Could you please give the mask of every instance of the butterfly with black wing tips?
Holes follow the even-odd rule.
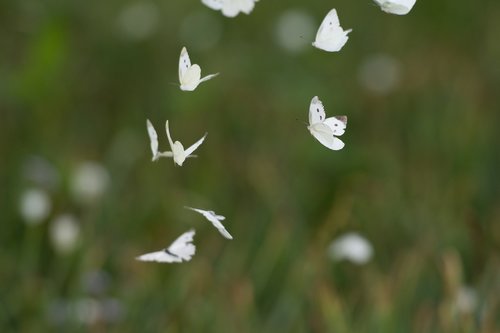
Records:
[[[348,35],[353,29],[343,30],[340,24],[336,9],[332,9],[325,17],[318,30],[315,40],[312,44],[314,47],[330,52],[339,52],[346,43],[348,39]]]
[[[256,0],[202,0],[203,4],[210,8],[218,11],[220,10],[224,16],[229,17],[235,17],[241,12],[246,14],[250,14],[254,8]]]
[[[179,73],[180,89],[184,91],[194,91],[198,86],[201,83],[216,77],[220,73],[211,74],[201,78],[201,67],[197,64],[193,64],[192,66],[186,47],[183,47],[180,54],[179,63]]]
[[[174,156],[172,152],[172,151],[159,152],[158,147],[159,146],[158,141],[158,136],[156,131],[149,119],[147,119],[147,129],[150,140],[150,145],[152,153],[152,160],[153,162],[158,160],[159,158],[164,157],[171,158]],[[192,154],[187,156],[187,158],[196,157],[198,156],[196,155],[192,155]]]
[[[192,257],[195,253],[196,247],[192,242],[195,234],[195,230],[191,229],[180,236],[167,248],[163,250],[145,254],[135,258],[140,261],[150,261],[166,263],[179,263],[185,261],[190,261]]]
[[[417,0],[374,0],[377,5],[379,5],[382,10],[383,11],[387,13],[399,15],[404,15],[408,14],[415,4]]]
[[[218,229],[218,230],[225,238],[229,239],[233,239],[229,232],[225,229],[224,225],[219,221],[221,221],[225,220],[225,217],[221,215],[217,215],[214,211],[209,211],[185,206],[186,209],[189,209],[194,211],[197,212],[202,215],[210,222],[211,222],[214,227]]]
[[[343,135],[345,131],[347,123],[347,116],[339,116],[327,118],[326,117],[325,111],[322,103],[316,95],[310,103],[309,112],[309,126],[307,127],[311,134],[322,144],[326,147],[332,150],[339,150],[343,148],[345,144],[337,137]]]

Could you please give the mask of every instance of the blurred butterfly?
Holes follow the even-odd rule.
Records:
[[[178,141],[173,142],[173,141],[170,135],[168,119],[166,122],[166,130],[167,136],[172,152],[171,152],[174,162],[180,166],[181,166],[187,157],[188,157],[202,144],[208,133],[205,133],[205,135],[195,143],[191,146],[185,150],[182,144]]]
[[[195,64],[192,65],[186,48],[183,47],[180,54],[179,63],[179,73],[180,89],[184,91],[194,91],[200,83],[211,79],[217,76],[220,73],[211,74],[201,78],[201,69],[199,65]]]
[[[150,145],[152,153],[152,162],[156,161],[161,157],[173,157],[173,153],[171,151],[159,152],[158,149],[158,137],[157,133],[149,119],[147,119],[147,129],[150,140]],[[188,158],[191,157],[196,157],[196,155],[189,155]]]
[[[176,239],[169,247],[163,250],[142,255],[136,258],[137,260],[144,261],[150,261],[170,263],[179,263],[185,261],[190,261],[192,257],[195,253],[196,247],[192,243],[195,232],[194,230],[189,230]]]
[[[338,16],[336,10],[332,9],[325,17],[318,30],[315,40],[312,44],[314,47],[330,52],[335,52],[340,51],[347,41],[349,37],[347,36],[353,29],[343,30],[340,24]]]
[[[345,131],[347,123],[347,116],[341,116],[326,118],[324,108],[322,103],[316,95],[310,103],[309,114],[309,126],[307,127],[311,134],[322,144],[326,147],[332,150],[339,150],[343,148],[344,144],[337,136],[343,135]]]
[[[213,211],[208,211],[191,207],[185,206],[186,209],[189,209],[199,213],[204,216],[207,220],[211,222],[214,227],[218,229],[218,230],[225,238],[229,239],[233,239],[233,238],[225,228],[221,222],[219,221],[223,221],[225,218],[224,216],[218,215]]]
[[[382,11],[393,14],[400,15],[404,15],[408,14],[416,2],[416,0],[373,0],[381,7]]]
[[[247,14],[251,13],[255,5],[256,0],[202,0],[202,3],[212,9],[216,10],[220,10],[224,16],[229,17],[235,17],[241,12]]]

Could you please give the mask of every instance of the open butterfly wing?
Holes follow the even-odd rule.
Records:
[[[155,252],[154,252],[142,255],[136,258],[137,260],[142,261],[165,262],[168,263],[178,262],[182,262],[180,258],[169,254],[164,251],[157,251]]]
[[[325,17],[322,22],[317,32],[316,39],[316,41],[320,41],[328,38],[328,37],[332,32],[334,28],[340,27],[340,24],[336,9],[332,9]]]
[[[191,146],[184,151],[186,157],[190,155],[202,144],[206,137],[208,133],[205,133],[205,135],[195,143]]]
[[[328,126],[331,130],[335,136],[340,136],[344,134],[345,132],[346,127],[347,123],[347,117],[345,116],[335,116],[337,117],[332,117],[325,119],[324,124]]]
[[[190,230],[177,238],[168,249],[168,251],[182,260],[189,261],[195,253],[196,247],[192,243],[195,232],[194,230]]]

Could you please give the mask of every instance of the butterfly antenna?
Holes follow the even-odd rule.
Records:
[[[306,125],[304,126],[309,126],[309,124],[302,120],[300,120],[297,118],[296,117],[296,121],[302,122]]]

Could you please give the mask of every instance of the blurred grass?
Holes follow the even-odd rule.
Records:
[[[319,22],[332,5],[319,1],[260,1],[251,15],[227,19],[196,1],[181,3],[162,1],[48,2],[4,0],[0,9],[0,189],[2,229],[0,236],[0,332],[70,331],[177,332],[499,332],[500,157],[498,147],[500,64],[500,2],[418,1],[411,13],[401,18],[383,13],[369,1],[335,3],[343,27],[354,29],[343,51],[334,55],[311,48],[293,55],[280,47],[274,36],[277,17],[287,9],[300,9]],[[345,150],[332,153],[316,142],[304,128],[309,102],[314,95],[320,96],[329,115],[349,115]],[[173,136],[188,144],[208,130],[207,140],[199,151],[199,157],[178,168],[167,160],[151,163],[144,119],[151,118],[160,134],[160,147],[166,148],[163,121],[171,120]],[[54,303],[90,298],[100,300],[112,297],[120,302],[123,316],[111,323],[102,319],[84,325],[72,316],[61,324],[50,319]],[[358,80],[358,68],[367,57],[385,53],[400,61],[401,81],[388,95],[377,95],[365,89]],[[358,230],[374,244],[375,258],[366,266],[331,262],[325,253],[330,240],[349,230]],[[76,201],[70,190],[75,168],[85,161],[98,161],[108,170],[112,182],[100,200],[86,204]],[[190,227],[195,227],[198,252],[191,262],[179,265],[144,264],[133,260],[136,255],[162,248]],[[68,211],[81,220],[80,242],[75,252],[66,256],[56,253],[48,236],[52,218]],[[38,226],[26,226],[18,210],[21,193],[32,185],[46,188],[54,205],[46,222]],[[193,61],[202,65],[203,73],[221,72],[220,76],[188,94],[168,83],[177,81],[178,52],[186,44]],[[119,18],[125,7],[141,2],[153,7],[156,18],[151,34],[140,40],[127,37],[119,28]],[[207,48],[190,48],[212,32],[201,28],[192,40],[180,37],[182,24],[193,13],[203,14],[221,30],[220,40]],[[236,239],[227,243],[205,221],[181,208],[185,205],[214,209],[227,217],[227,227]],[[51,186],[40,185],[24,175],[31,156],[39,156],[53,165],[60,179]],[[456,296],[462,284],[476,288],[479,306],[468,314],[454,309]],[[110,276],[109,286],[100,294],[92,294],[82,282],[89,272],[102,271]]]

